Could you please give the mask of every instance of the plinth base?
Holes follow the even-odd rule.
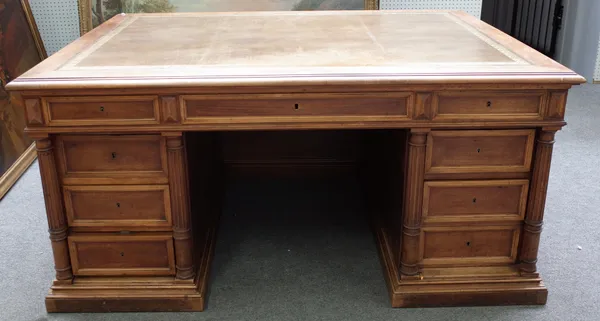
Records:
[[[485,269],[480,268],[470,270],[464,269],[474,274],[462,273],[456,273],[456,270],[446,269],[446,275],[439,269],[429,275],[424,275],[405,280],[399,278],[399,273],[393,261],[393,257],[384,229],[376,228],[377,243],[384,274],[388,288],[392,307],[427,307],[460,306],[507,305],[544,305],[547,300],[547,290],[540,277],[536,274],[529,276],[521,276],[516,269],[507,268]]]

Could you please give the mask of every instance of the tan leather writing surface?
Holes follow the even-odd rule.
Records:
[[[421,81],[436,82],[485,80],[506,81],[517,78],[529,82],[554,82],[577,83],[583,81],[580,76],[505,34],[462,12],[430,11],[335,11],[331,12],[258,12],[150,14],[119,15],[83,37],[14,82],[11,89],[64,88],[72,81],[86,87],[122,87],[135,82],[139,85],[157,85],[232,84],[239,85],[272,82],[292,81],[296,83],[316,84],[320,81],[351,83],[377,81]]]

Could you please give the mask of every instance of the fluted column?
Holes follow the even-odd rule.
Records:
[[[191,227],[191,218],[188,185],[187,181],[188,177],[183,138],[181,133],[170,133],[165,134],[167,142],[167,153],[170,191],[173,220],[173,233],[175,250],[176,266],[176,278],[181,279],[190,279],[194,277],[195,273],[193,263],[193,247]]]
[[[68,228],[66,216],[63,205],[60,185],[56,165],[54,151],[54,147],[49,137],[44,137],[35,140],[41,177],[50,237],[54,259],[56,275],[56,279],[60,281],[71,280],[73,276],[72,271],[67,240],[68,232]]]
[[[543,130],[539,130],[534,158],[533,170],[529,193],[527,210],[524,222],[522,241],[520,252],[520,271],[527,273],[533,273],[537,270],[536,266],[540,237],[542,228],[547,187],[549,176],[554,138],[556,130]]]
[[[408,153],[405,192],[404,198],[405,202],[404,206],[402,235],[400,273],[406,276],[416,276],[419,272],[418,266],[419,256],[420,225],[421,223],[424,177],[427,131],[414,131],[410,133],[408,148]]]

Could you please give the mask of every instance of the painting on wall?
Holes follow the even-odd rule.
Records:
[[[5,89],[5,85],[40,62],[47,56],[43,46],[27,0],[5,0],[0,2],[0,199],[3,196],[35,158],[35,150],[30,139],[24,134],[25,122],[24,109],[16,99],[12,99]]]
[[[377,9],[378,0],[129,0],[128,0],[79,0],[80,28],[83,34],[96,27],[119,13],[148,13],[181,12],[209,12],[254,11],[280,11],[323,10],[354,10]]]

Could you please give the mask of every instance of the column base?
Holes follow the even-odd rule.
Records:
[[[179,312],[204,311],[206,303],[210,266],[213,254],[215,241],[215,231],[211,229],[207,234],[207,239],[200,259],[196,277],[192,280],[179,280],[173,277],[75,277],[72,284],[67,284],[55,281],[45,301],[47,312],[166,312],[170,311]]]
[[[423,271],[422,277],[412,277],[405,280],[399,278],[399,273],[393,261],[393,255],[384,229],[376,227],[376,235],[380,258],[387,285],[392,307],[428,307],[461,306],[512,305],[542,305],[546,303],[548,291],[538,274],[520,275],[516,266],[502,267],[449,268],[431,269]]]

